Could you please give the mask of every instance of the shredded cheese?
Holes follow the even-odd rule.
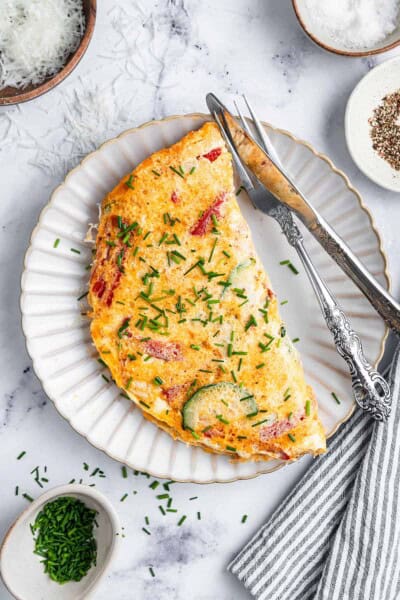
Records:
[[[85,26],[85,19],[83,11],[82,0],[1,0],[0,37],[0,89],[9,86],[23,89],[30,84],[39,84],[59,72],[66,62],[70,54],[76,50],[82,37]]]

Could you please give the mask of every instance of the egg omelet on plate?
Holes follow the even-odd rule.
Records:
[[[108,366],[116,383],[150,420],[179,440],[212,452],[230,455],[235,460],[268,460],[274,458],[293,459],[305,453],[319,454],[325,451],[325,438],[312,388],[306,384],[300,359],[279,316],[277,299],[254,247],[249,228],[239,209],[235,193],[231,158],[215,124],[207,123],[169,148],[154,153],[129,174],[103,199],[90,282],[91,334],[102,361]]]

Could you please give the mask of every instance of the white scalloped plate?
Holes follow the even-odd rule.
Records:
[[[102,369],[90,337],[88,319],[81,315],[83,304],[76,299],[86,291],[91,250],[83,241],[90,222],[96,222],[98,211],[97,205],[124,175],[151,153],[175,142],[191,129],[197,128],[207,119],[206,115],[195,114],[168,118],[126,132],[105,144],[86,158],[55,191],[40,217],[26,255],[21,298],[22,324],[35,371],[59,412],[91,443],[111,456],[133,468],[172,480],[199,482],[223,482],[246,478],[273,471],[284,463],[279,461],[232,464],[226,456],[212,455],[174,440],[143,417],[141,411],[121,396],[117,386],[102,379]],[[238,201],[251,228],[256,246],[280,299],[289,301],[280,308],[292,338],[298,337],[307,378],[314,387],[318,398],[322,421],[329,436],[352,413],[353,401],[347,367],[337,354],[308,281],[303,271],[297,276],[279,262],[289,257],[298,267],[298,260],[280,232],[277,224],[254,209],[245,194],[241,193]],[[288,133],[268,127],[271,138],[288,170],[316,207],[337,230],[383,285],[388,286],[385,258],[380,241],[369,214],[345,176],[326,158]],[[362,338],[366,355],[374,363],[381,357],[386,333],[383,323],[358,290],[307,233],[306,242],[318,269],[334,292]],[[333,390],[342,401],[338,406],[330,394]],[[58,237],[60,242],[57,248],[52,247]],[[80,250],[81,254],[71,252],[71,247]]]

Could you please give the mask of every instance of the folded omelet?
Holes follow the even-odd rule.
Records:
[[[155,153],[124,178],[103,201],[90,282],[91,334],[102,361],[108,366],[116,383],[142,410],[143,414],[174,437],[212,452],[228,454],[235,460],[293,459],[305,453],[318,454],[325,451],[325,435],[317,413],[317,406],[312,389],[306,384],[299,356],[279,315],[277,299],[253,245],[249,228],[239,209],[235,193],[231,158],[215,124],[207,123],[198,130],[191,132],[173,146]]]

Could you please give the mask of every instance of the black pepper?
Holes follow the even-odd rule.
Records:
[[[393,93],[385,96],[382,100],[380,105],[375,108],[373,112],[373,116],[368,120],[371,127],[370,134],[372,141],[372,146],[379,156],[388,162],[393,169],[400,170],[400,124],[399,120],[400,114],[400,89]]]

